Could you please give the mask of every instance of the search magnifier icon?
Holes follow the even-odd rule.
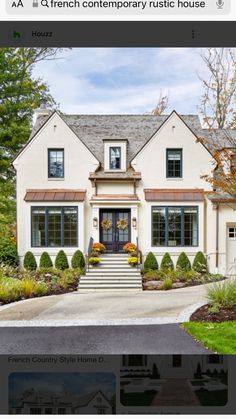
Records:
[[[44,7],[48,7],[49,9],[49,4],[48,0],[41,0],[41,5]]]

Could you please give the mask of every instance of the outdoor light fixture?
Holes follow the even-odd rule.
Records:
[[[138,218],[134,217],[132,219],[132,224],[133,228],[136,228],[137,226],[137,219]]]
[[[98,226],[98,219],[99,218],[95,217],[93,219],[93,225],[96,229]]]

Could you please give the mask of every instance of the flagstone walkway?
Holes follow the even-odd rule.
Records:
[[[201,405],[199,401],[193,390],[191,389],[190,385],[186,379],[169,379],[164,383],[160,392],[154,398],[151,405],[158,406],[194,406]]]

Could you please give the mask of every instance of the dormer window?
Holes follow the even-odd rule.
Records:
[[[109,167],[111,171],[112,170],[121,169],[121,147],[110,147]]]
[[[123,139],[117,139],[113,140],[109,139],[104,139],[104,167],[105,171],[110,172],[108,171],[114,172],[118,171],[125,172],[127,169],[127,140]]]

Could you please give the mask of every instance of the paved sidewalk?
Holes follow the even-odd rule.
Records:
[[[164,384],[161,390],[152,401],[152,405],[157,406],[196,406],[201,404],[198,399],[190,385],[186,379],[168,379]]]
[[[0,307],[0,326],[7,321],[16,321],[47,322],[55,322],[59,324],[65,325],[66,323],[74,325],[80,322],[85,325],[87,321],[91,324],[107,324],[111,323],[124,324],[128,321],[139,324],[143,318],[145,323],[176,323],[187,320],[192,312],[199,306],[205,303],[205,286],[189,287],[167,291],[133,291],[131,290],[95,292],[76,292],[62,295],[37,298]]]

